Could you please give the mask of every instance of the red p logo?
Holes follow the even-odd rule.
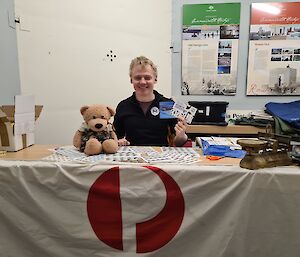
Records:
[[[123,250],[123,231],[122,208],[120,192],[120,174],[119,167],[113,167],[102,174],[94,183],[90,189],[87,202],[87,210],[90,223],[95,233],[100,240],[111,247],[119,250]],[[156,167],[150,166],[145,166],[142,168],[155,173],[163,183],[166,193],[166,199],[163,208],[153,217],[145,221],[137,223],[135,227],[136,231],[136,253],[142,253],[151,252],[160,248],[169,242],[176,234],[180,227],[183,220],[184,212],[184,199],[181,191],[179,187],[172,177],[162,170]]]

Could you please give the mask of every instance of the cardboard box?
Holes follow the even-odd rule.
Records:
[[[0,106],[0,150],[11,151],[17,151],[34,144],[34,136],[35,122],[38,118],[42,110],[43,106],[39,105],[34,106],[34,96],[23,96],[15,96],[15,105],[4,105]]]

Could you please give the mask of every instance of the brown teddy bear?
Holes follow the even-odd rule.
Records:
[[[102,153],[116,153],[118,149],[117,137],[112,127],[108,120],[116,113],[112,108],[102,105],[96,104],[94,105],[86,106],[82,106],[80,110],[81,113],[85,122],[81,126],[75,134],[73,140],[73,145],[82,152],[88,155],[96,155]]]

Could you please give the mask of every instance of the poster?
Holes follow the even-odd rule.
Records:
[[[239,34],[240,12],[240,3],[228,3],[224,4],[199,4],[183,5],[182,49],[182,78],[181,91],[182,95],[235,95],[237,84],[237,70],[238,50]]]
[[[249,52],[248,61],[247,84],[247,95],[300,95],[300,11],[300,2],[278,2],[274,3],[253,3],[251,6],[251,19],[249,39]]]

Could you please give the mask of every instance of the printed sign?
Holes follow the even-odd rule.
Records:
[[[300,2],[278,2],[274,3],[252,3],[251,14],[250,39],[249,48],[247,84],[247,95],[300,95],[300,15],[299,11],[300,7]]]
[[[238,43],[239,39],[240,7],[240,3],[227,3],[225,4],[201,4],[183,5],[183,12],[182,45],[182,80],[181,91],[182,95],[236,95],[237,75]]]

